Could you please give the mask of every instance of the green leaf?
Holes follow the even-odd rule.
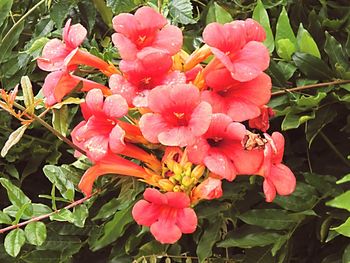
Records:
[[[273,232],[264,231],[262,232],[258,232],[241,235],[233,233],[230,233],[226,239],[218,243],[217,246],[226,248],[233,247],[248,248],[257,247],[261,247],[275,243],[277,239],[281,237],[281,235]]]
[[[193,14],[192,10],[193,8],[190,0],[173,0],[169,2],[169,12],[175,23],[180,23],[185,25],[190,24],[192,24],[196,22],[193,18]]]
[[[61,252],[57,251],[49,250],[34,250],[30,252],[21,257],[22,260],[27,263],[53,263],[62,262],[61,259]]]
[[[253,225],[260,226],[266,229],[270,229],[279,230],[288,229],[292,227],[301,220],[302,216],[294,216],[286,211],[278,209],[252,209],[238,216],[238,218],[248,224]]]
[[[62,28],[63,22],[66,18],[68,15],[70,11],[76,3],[76,0],[61,0],[59,1],[55,1],[50,10],[50,17],[58,28]]]
[[[23,230],[19,228],[14,230],[13,230],[6,235],[4,242],[4,246],[6,251],[10,256],[15,257],[18,255],[21,249],[25,242],[25,234]]]
[[[289,80],[294,74],[297,68],[296,66],[295,66],[291,63],[286,62],[282,61],[281,61],[279,62],[278,63],[279,69],[281,70],[286,80]]]
[[[303,74],[312,79],[322,80],[326,80],[331,79],[334,75],[330,68],[327,65],[324,61],[314,56],[308,54],[297,52],[293,55],[293,60],[298,68],[302,71]]]
[[[116,212],[112,220],[111,220],[104,225],[103,232],[102,236],[97,239],[92,245],[91,247],[92,251],[95,251],[104,247],[108,245],[116,240],[121,236],[123,235],[125,231],[127,226],[132,222],[133,222],[133,219],[131,215],[131,210],[132,206],[129,207],[129,208]]]
[[[268,14],[264,7],[263,3],[259,0],[258,0],[253,12],[252,18],[261,24],[265,30],[266,34],[266,40],[263,42],[268,49],[270,53],[272,53],[274,49],[274,39],[271,28]]]
[[[67,105],[63,105],[60,109],[53,109],[53,113],[52,124],[54,128],[64,136],[66,137],[69,125],[68,119],[69,115],[68,107]]]
[[[86,206],[87,205],[82,204],[80,205],[75,207],[73,211],[74,226],[75,225],[80,228],[84,227],[85,223],[86,220],[89,214],[88,210]]]
[[[326,201],[326,205],[333,207],[335,207],[341,209],[345,209],[349,211],[350,213],[350,190],[342,194],[327,202]],[[349,222],[349,227],[350,225],[350,220]]]
[[[74,200],[74,194],[75,192],[73,183],[68,179],[69,174],[65,174],[63,170],[59,167],[52,165],[48,165],[44,166],[43,171],[46,176],[51,182],[51,183],[55,185],[62,195],[65,198],[72,201]]]
[[[312,55],[318,58],[321,58],[321,56],[318,48],[316,43],[308,31],[304,29],[302,24],[300,23],[299,29],[297,35],[297,42],[299,49],[299,51]]]
[[[343,191],[340,187],[335,184],[336,178],[336,177],[311,173],[303,173],[304,176],[306,181],[309,185],[314,186],[317,190],[319,192],[324,196],[337,196],[342,193],[343,193]]]
[[[346,263],[350,262],[350,243],[344,250],[342,258],[342,263]]]
[[[318,92],[316,96],[304,95],[303,95],[299,98],[296,101],[297,106],[304,108],[302,109],[307,109],[315,107],[319,105],[320,103],[327,95],[325,92]]]
[[[38,246],[39,246],[43,244],[46,238],[47,234],[46,229],[46,225],[42,222],[31,222],[33,223],[29,223],[25,228],[25,235],[28,242],[33,245]]]
[[[10,217],[5,213],[1,211],[0,212],[0,224],[8,224],[8,225],[12,224],[12,221]]]
[[[11,11],[12,3],[13,5],[13,0],[1,0],[0,3],[0,26],[1,26],[7,17],[10,11]]]
[[[74,223],[74,219],[73,214],[70,210],[66,209],[61,209],[59,212],[54,214],[50,216],[50,220],[51,220],[59,221],[64,222],[68,221],[66,222]]]
[[[350,217],[345,221],[346,222],[337,227],[333,228],[332,229],[345,236],[350,237]],[[348,201],[350,204],[349,200]]]
[[[49,40],[49,39],[45,37],[42,37],[37,39],[31,44],[30,48],[25,51],[25,52],[33,57],[33,59],[37,59],[41,54],[42,50],[46,44]]]
[[[315,113],[314,111],[307,113],[306,112],[302,113],[296,113],[292,111],[289,111],[286,115],[283,121],[281,126],[282,130],[286,130],[298,128],[299,126],[307,121],[315,118]]]
[[[20,208],[24,205],[31,203],[31,200],[25,195],[21,189],[11,183],[12,182],[5,178],[0,178],[0,182],[3,187],[6,188],[7,194],[11,203],[18,208]],[[31,214],[29,207],[28,209],[28,214]]]
[[[286,9],[283,7],[278,19],[276,26],[276,33],[275,40],[277,49],[278,51],[279,44],[279,40],[284,39],[288,39],[296,48],[297,44],[296,38],[292,29],[290,23]]]
[[[332,36],[327,32],[326,33],[326,40],[324,48],[325,51],[328,55],[330,63],[333,69],[336,70],[338,66],[342,67],[345,70],[347,70],[349,66],[348,59],[345,55],[342,48],[341,44]]]
[[[205,261],[204,260],[212,255],[212,249],[215,243],[219,240],[220,236],[220,232],[223,222],[223,218],[220,214],[219,216],[215,218],[215,224],[211,219],[208,227],[204,229],[204,232],[200,239],[196,250],[196,254],[198,255],[200,263],[201,262]]]
[[[109,28],[112,28],[112,23],[113,15],[112,11],[110,7],[107,7],[106,2],[105,0],[93,0],[93,2],[103,21]]]
[[[215,2],[214,2],[210,5],[206,18],[206,24],[212,23],[213,22],[217,22],[223,24],[227,23],[232,21],[233,19],[230,13],[228,12],[223,8]]]
[[[280,58],[282,58],[287,61],[291,61],[291,57],[296,50],[296,48],[294,44],[288,39],[281,39],[276,42],[277,50],[277,54],[278,54]]]
[[[311,147],[311,145],[314,140],[321,130],[328,124],[332,122],[337,115],[337,111],[333,108],[329,107],[324,107],[317,111],[316,110],[316,114],[315,119],[311,120],[307,122],[306,137],[306,138],[309,143],[309,147]]]
[[[1,151],[1,157],[5,157],[10,149],[19,142],[22,137],[24,134],[24,133],[28,127],[27,125],[23,125],[11,133],[8,139],[3,147]]]
[[[12,49],[16,46],[19,40],[19,37],[22,32],[24,28],[24,22],[22,22],[16,25],[11,33],[11,35],[7,35],[1,42],[0,40],[0,64],[8,58],[11,53]]]
[[[110,6],[112,10],[115,15],[121,13],[125,12],[129,12],[135,9],[139,6],[145,2],[141,0],[107,0],[106,3],[109,8]]]
[[[24,103],[29,114],[33,114],[34,112],[34,97],[32,85],[30,80],[28,76],[23,76],[21,79],[21,84],[23,95]]]
[[[346,182],[350,182],[350,174],[348,174],[346,175],[335,183],[339,184],[346,183]]]

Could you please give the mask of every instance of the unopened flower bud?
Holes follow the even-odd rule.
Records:
[[[173,191],[174,185],[169,179],[162,179],[158,181],[158,183],[162,189],[166,190],[168,192]]]
[[[203,165],[198,165],[192,170],[191,177],[198,179],[202,176],[205,170],[205,166]]]
[[[221,186],[222,184],[220,179],[212,178],[213,177],[208,177],[192,191],[192,200],[196,201],[197,200],[203,199],[212,200],[210,199],[220,198],[222,195],[222,190]]]
[[[181,192],[182,191],[179,185],[175,185],[173,189],[174,192]]]
[[[193,178],[192,178],[188,176],[184,176],[182,179],[181,183],[186,187],[189,187],[193,182],[194,181]]]
[[[166,163],[167,167],[172,171],[173,171],[175,163],[177,163],[173,160],[167,160]]]
[[[174,174],[178,176],[179,174],[181,177],[182,172],[182,168],[180,164],[175,162],[174,163],[173,170]]]

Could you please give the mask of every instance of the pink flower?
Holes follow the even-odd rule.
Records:
[[[265,134],[265,138],[269,141],[265,146],[264,153],[264,161],[263,166],[261,172],[265,179],[263,184],[263,188],[266,198],[266,202],[272,202],[276,195],[276,191],[280,195],[288,195],[292,193],[295,189],[296,183],[296,179],[292,171],[288,167],[281,163],[282,161],[284,149],[284,138],[282,134],[278,132],[274,132],[271,137],[267,134]]]
[[[117,119],[123,116],[128,112],[128,107],[127,103],[123,97],[117,94],[109,96],[104,100],[102,92],[96,88],[87,93],[86,102],[81,106],[85,120],[80,123],[73,129],[72,134],[73,142],[83,148],[86,151],[88,158],[95,162],[101,159],[110,151],[113,153],[121,153],[125,148],[124,138],[125,132],[118,124],[119,120]]]
[[[80,24],[76,24],[71,27],[71,18],[66,23],[62,33],[63,41],[56,39],[50,40],[45,46],[42,53],[42,57],[38,58],[37,62],[39,67],[43,70],[48,71],[54,71],[62,69],[64,65],[64,61],[71,51],[72,51],[81,45],[87,34],[87,30]]]
[[[207,130],[210,124],[212,110],[209,104],[200,100],[200,93],[196,87],[190,84],[175,84],[159,86],[150,91],[148,98],[148,106],[153,113],[147,113],[142,116],[139,123],[142,133],[147,140],[153,143],[159,143],[169,146],[178,146],[182,147],[192,143],[196,137],[203,135]]]
[[[180,29],[171,25],[167,25],[167,20],[153,9],[149,7],[142,7],[136,11],[134,15],[124,13],[120,14],[113,18],[113,27],[117,33],[113,34],[112,37],[113,42],[118,49],[123,60],[135,60],[138,53],[143,51],[145,48],[150,47],[164,51],[170,56],[171,56],[179,52],[182,46],[182,33]]]
[[[214,199],[219,198],[223,195],[222,188],[222,184],[221,180],[216,178],[210,177],[209,177],[192,190],[191,198],[192,202],[195,202],[202,199],[210,200]]]
[[[236,178],[237,171],[234,164],[235,160],[231,157],[233,152],[237,151],[241,152],[243,148],[242,142],[246,134],[246,130],[244,125],[236,122],[233,122],[231,118],[224,114],[218,113],[212,115],[212,119],[209,128],[206,133],[199,137],[191,144],[187,148],[188,157],[190,161],[199,164],[203,163],[210,171],[217,175],[230,181]]]
[[[140,178],[145,178],[147,173],[142,167],[138,165],[133,162],[116,155],[109,152],[108,154],[98,161],[85,172],[80,181],[78,186],[81,191],[87,196],[91,195],[92,190],[94,181],[100,176],[107,174],[112,174],[132,176]]]
[[[261,107],[266,104],[267,104],[271,96],[271,86],[272,86],[270,77],[264,73],[262,73],[252,80],[247,82],[239,82],[231,78],[229,72],[225,69],[215,71],[208,75],[207,80],[206,78],[207,85],[213,89],[212,91],[202,91],[202,99],[211,104],[214,113],[224,113],[230,116],[235,121],[239,121],[239,122],[258,117],[261,113]]]
[[[251,20],[245,23],[239,22],[235,22],[222,25],[218,23],[211,23],[204,29],[203,38],[206,44],[210,46],[213,53],[218,61],[214,59],[207,67],[206,72],[209,72],[222,64],[229,71],[232,78],[242,82],[249,81],[255,78],[263,72],[269,65],[269,53],[266,47],[260,42],[253,40],[263,40],[259,31],[264,30],[261,28],[256,31],[251,31]]]
[[[92,89],[97,88],[101,90],[105,94],[109,94],[112,92],[106,87],[98,83],[73,75],[66,71],[56,71],[48,74],[45,79],[43,86],[43,92],[45,99],[46,97],[45,103],[50,106],[58,102],[61,102],[64,97],[76,88],[79,83],[82,83],[82,91],[88,91]]]
[[[249,120],[249,127],[258,129],[264,132],[266,132],[269,128],[269,118],[274,116],[274,112],[273,112],[272,108],[269,107],[264,105],[260,109],[261,113],[258,117]]]
[[[150,230],[153,236],[160,242],[164,244],[173,244],[181,238],[182,234],[192,233],[196,230],[197,222],[197,217],[194,211],[190,206],[190,199],[185,193],[179,192],[168,192],[164,194],[155,189],[147,188],[144,193],[144,200],[141,200],[136,203],[132,211],[133,217],[138,224],[150,227]]]

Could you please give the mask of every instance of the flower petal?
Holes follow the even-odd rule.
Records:
[[[145,139],[153,143],[159,143],[158,136],[161,132],[167,131],[169,128],[167,124],[161,115],[157,114],[147,113],[141,117],[139,122],[139,126],[143,135]]]
[[[272,202],[276,196],[276,189],[272,182],[267,178],[265,178],[263,184],[263,190],[266,198],[266,202]]]
[[[165,50],[171,55],[175,55],[176,53],[180,51],[183,43],[183,39],[182,32],[178,27],[170,25],[163,27],[157,34],[152,44],[152,47],[160,49]]]
[[[188,126],[191,130],[194,135],[196,136],[200,136],[204,134],[208,129],[211,122],[212,114],[212,109],[210,104],[206,102],[203,101],[194,109],[191,115],[190,122],[189,120]]]
[[[95,162],[101,159],[107,154],[108,148],[108,137],[106,137],[102,135],[98,136],[94,136],[89,139],[85,141],[84,146],[85,149],[87,149],[87,154],[89,158],[90,159]]]
[[[152,224],[150,228],[150,230],[152,234],[155,238],[158,241],[163,244],[172,244],[176,242],[181,238],[182,234],[181,230],[180,229],[177,225],[173,224],[169,224],[163,221],[159,221],[157,222]]]
[[[102,91],[98,89],[92,89],[87,93],[85,101],[86,101],[86,104],[92,112],[101,112],[103,109],[103,103],[104,105],[103,98],[104,100],[103,96]]]
[[[42,56],[37,59],[37,63],[39,68],[46,71],[53,71],[60,70],[64,64],[64,60],[66,57],[70,52],[70,50],[66,48],[66,46],[61,40],[57,39],[53,39],[46,43],[46,44],[43,49],[42,54]]]
[[[210,148],[210,146],[204,138],[200,137],[198,137],[194,142],[194,143],[187,146],[186,148],[188,156],[190,162],[197,164],[201,164],[206,155],[207,155]]]
[[[282,134],[278,132],[274,132],[271,137],[275,145],[275,147],[277,151],[278,152],[273,155],[273,159],[272,160],[274,164],[277,164],[282,162],[284,151],[285,140]]]
[[[135,96],[136,92],[136,87],[130,83],[122,76],[118,74],[114,74],[110,77],[109,82],[109,87],[110,87],[113,94],[118,94],[124,97],[130,106],[131,104],[132,106],[132,101]]]
[[[105,99],[103,107],[103,110],[106,115],[111,118],[119,118],[127,114],[128,110],[128,106],[127,102],[122,96],[118,94],[114,94],[114,95],[109,96]]]
[[[116,125],[112,130],[109,135],[109,146],[112,152],[117,153],[118,153],[122,152],[125,148],[125,144],[124,140],[125,132],[119,125]]]
[[[160,133],[159,132],[158,138],[159,142],[164,145],[169,146],[178,146],[183,147],[193,143],[195,138],[195,135],[194,135],[192,130],[185,126],[180,126],[178,127],[171,127],[167,130]],[[145,137],[147,140],[146,136]]]
[[[147,29],[150,31],[164,27],[167,23],[167,22],[166,18],[159,13],[157,11],[150,7],[145,6],[140,8],[135,12],[135,18],[139,21],[140,25],[140,28],[144,30]]]
[[[190,200],[188,196],[185,193],[181,192],[168,192],[164,194],[166,195],[167,201],[168,206],[180,209],[189,207],[190,205]]]
[[[160,212],[159,206],[152,203],[150,203],[144,200],[139,200],[134,206],[132,210],[132,215],[137,224],[146,226],[150,226],[154,223],[155,223],[158,218],[158,216]]]
[[[177,214],[176,225],[180,228],[181,232],[186,234],[189,233],[193,233],[196,229],[198,222],[198,220],[195,211],[191,208],[187,208],[183,209],[179,209]]]
[[[84,40],[85,39],[87,34],[87,29],[86,31],[85,27],[80,24],[76,24],[71,26],[70,25],[69,30],[67,35],[64,39],[64,40],[67,45],[68,46],[73,49],[81,45]]]
[[[272,182],[276,189],[276,190],[279,195],[288,195],[292,193],[295,189],[296,183],[296,179],[293,173],[288,167],[283,164],[278,164],[276,165],[272,165],[270,175],[268,175],[268,179]]]
[[[157,190],[153,188],[146,188],[146,189],[143,195],[145,200],[146,200],[152,203],[161,205],[163,204],[167,204],[167,197],[163,194]]]
[[[236,175],[236,170],[231,160],[228,159],[227,156],[220,152],[215,150],[211,150],[208,155],[204,158],[204,163],[209,170],[215,174],[220,176],[220,177],[229,181],[231,181],[235,179]]]
[[[136,46],[130,39],[126,37],[122,34],[118,33],[114,33],[112,36],[112,41],[113,43],[117,48],[122,59],[127,60],[132,60],[136,59],[136,55],[138,51],[137,47]]]

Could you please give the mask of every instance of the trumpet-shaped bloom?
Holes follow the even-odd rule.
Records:
[[[168,192],[164,194],[155,189],[147,188],[144,193],[144,200],[141,200],[136,203],[132,211],[133,218],[139,225],[148,226],[153,236],[160,242],[164,244],[173,244],[181,238],[182,234],[192,233],[196,230],[197,222],[197,217],[194,211],[190,206],[190,199],[185,193],[179,192]]]
[[[239,122],[258,117],[261,113],[261,107],[266,104],[267,104],[271,96],[271,86],[272,86],[270,77],[263,72],[259,76],[252,80],[247,82],[239,82],[232,79],[226,69],[220,71],[216,71],[208,75],[208,78],[206,79],[207,85],[214,89],[211,91],[206,91],[202,92],[202,99],[211,104],[214,113],[224,113],[230,116],[235,121],[239,121]]]
[[[235,122],[227,115],[221,113],[217,113],[213,115],[209,128],[205,134],[198,138],[197,138],[195,142],[187,147],[188,158],[191,162],[198,163],[203,163],[210,171],[224,179],[231,181],[235,178],[238,173],[237,166],[241,171],[245,166],[256,170],[260,167],[261,163],[257,158],[247,158],[242,145],[244,137],[246,136],[246,130],[243,124]]]
[[[142,7],[136,11],[134,15],[124,13],[120,14],[113,18],[113,27],[117,33],[112,35],[112,41],[118,49],[123,60],[132,60],[136,59],[137,53],[144,50],[145,48],[150,47],[161,50],[167,53],[169,57],[179,52],[182,46],[182,32],[177,26],[167,25],[167,19],[150,7]]]
[[[218,23],[211,23],[204,29],[203,38],[206,44],[210,46],[213,54],[230,73],[231,77],[236,80],[243,82],[252,80],[262,73],[269,65],[269,53],[266,47],[260,41],[254,41],[254,39],[261,40],[261,36],[255,30],[251,36],[250,34],[251,22],[243,23],[238,22],[236,23],[230,23],[222,25]],[[217,64],[217,61],[211,62]]]
[[[84,116],[86,120],[81,122],[80,124],[73,129],[72,134],[73,142],[82,147],[86,151],[88,158],[95,162],[101,159],[110,151],[114,153],[119,153],[123,151],[125,147],[124,138],[125,132],[118,124],[119,120],[118,119],[126,114],[128,110],[128,107],[127,103],[123,97],[117,94],[109,96],[104,101],[102,92],[97,89],[90,90],[86,97],[86,102],[81,105]]]
[[[272,202],[276,195],[276,191],[280,195],[288,195],[292,193],[295,189],[296,183],[296,179],[292,171],[285,165],[281,163],[282,161],[284,149],[284,143],[285,143],[283,135],[278,132],[274,132],[271,137],[265,133],[265,137],[269,142],[265,145],[264,154],[264,162],[261,173],[263,174],[264,178],[263,188],[266,198],[266,202]]]
[[[65,96],[75,89],[79,83],[82,83],[82,91],[88,91],[95,88],[99,89],[105,94],[109,94],[112,92],[108,88],[100,84],[71,74],[66,71],[56,71],[52,72],[46,76],[43,86],[43,92],[45,99],[46,97],[45,103],[50,106],[56,104],[54,103],[61,102],[64,96]]]
[[[97,162],[85,172],[80,181],[78,186],[81,191],[87,196],[91,194],[94,182],[99,176],[107,174],[112,174],[132,176],[140,178],[144,178],[146,175],[146,171],[140,166],[132,162],[114,154],[110,152]]]
[[[148,106],[153,113],[147,113],[142,116],[139,123],[142,133],[147,140],[153,143],[159,143],[169,146],[178,146],[182,147],[192,143],[196,137],[203,135],[207,130],[210,124],[212,110],[209,104],[200,100],[200,93],[196,87],[190,84],[176,84],[172,85],[167,85],[159,86],[150,91],[148,98]]]

